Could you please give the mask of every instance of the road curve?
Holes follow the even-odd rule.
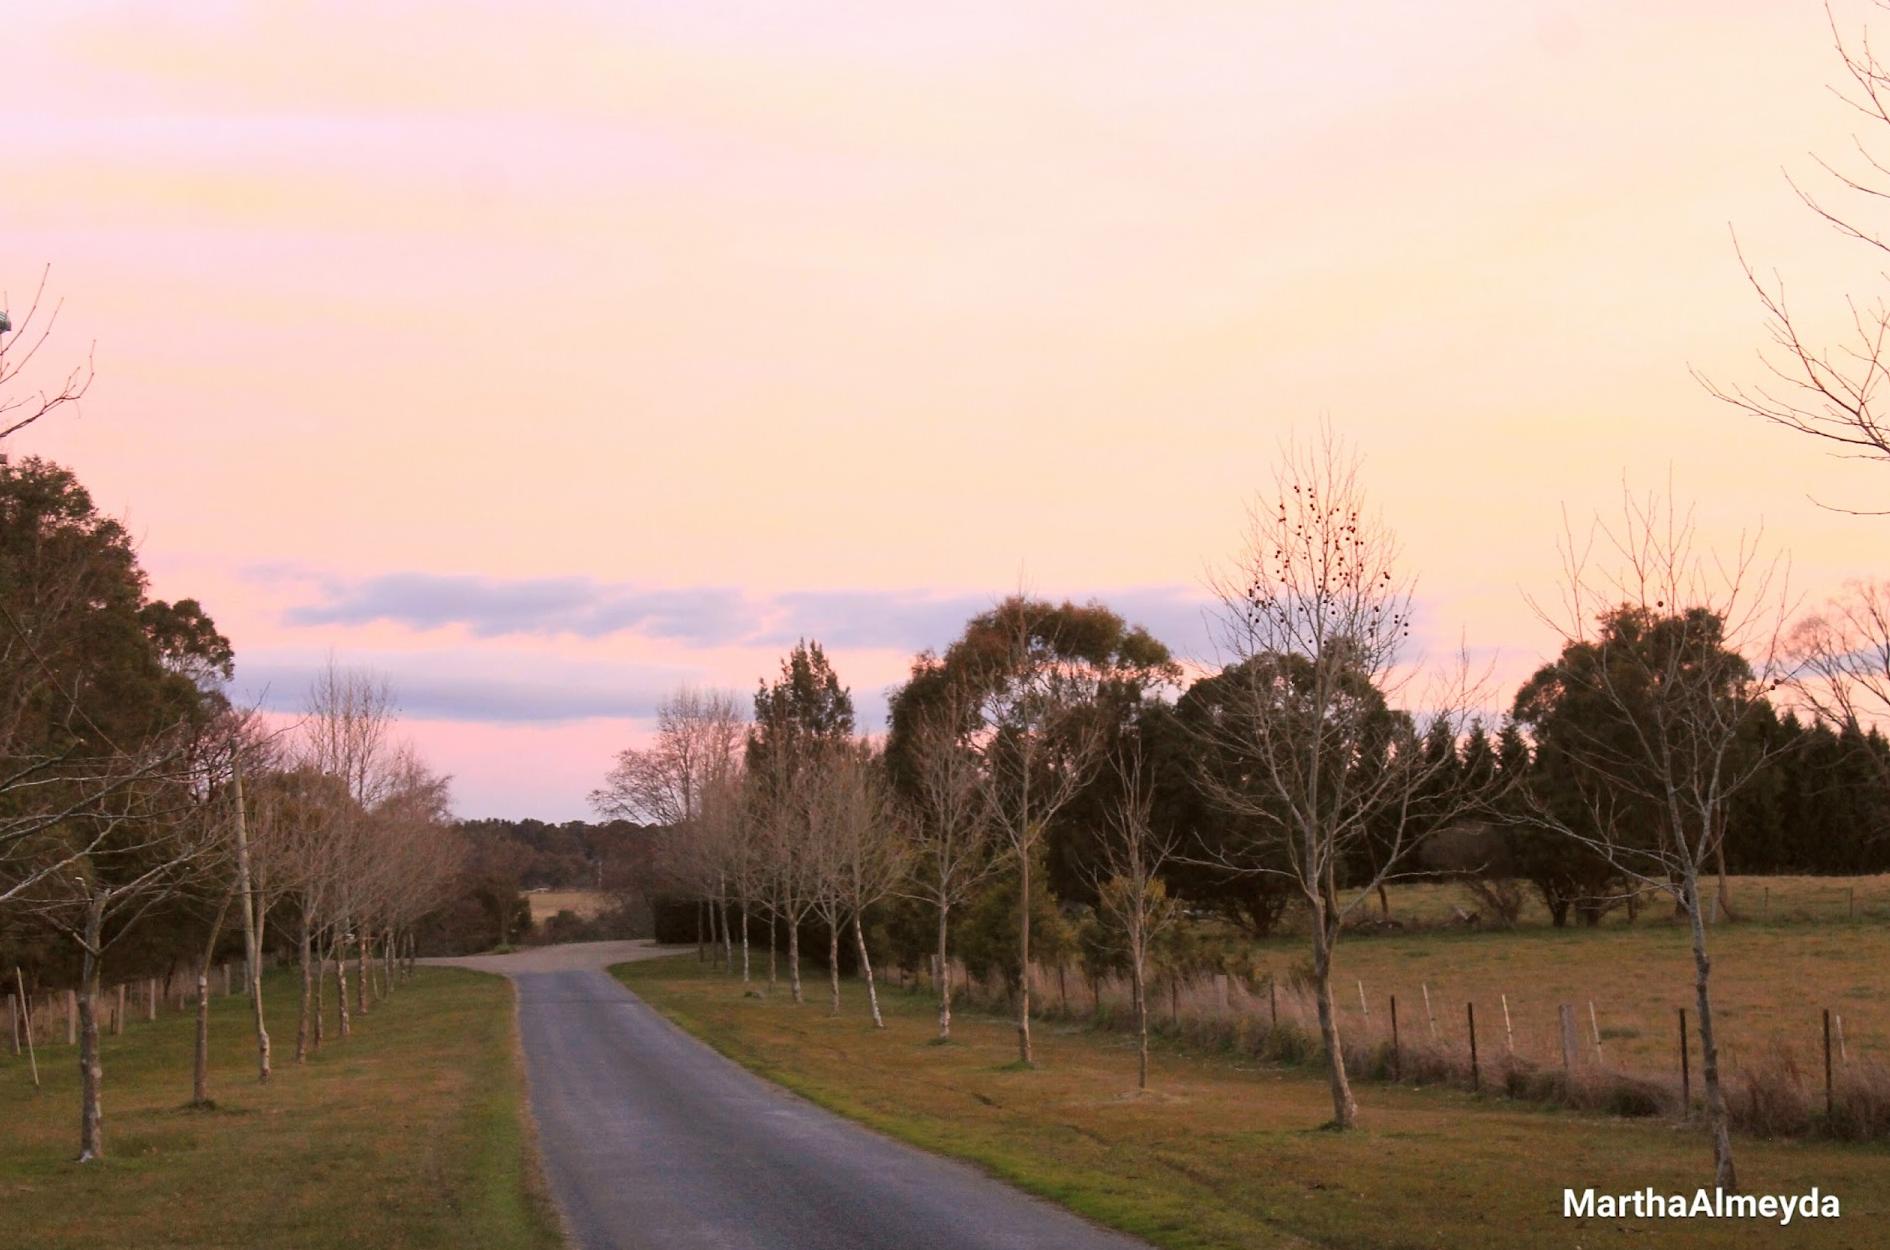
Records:
[[[1102,1229],[962,1165],[909,1147],[821,1109],[751,1074],[675,1027],[603,971],[610,964],[670,953],[647,943],[589,943],[468,959],[432,961],[508,975],[515,981],[531,1097],[547,1179],[574,1242],[588,1250],[1136,1250],[1145,1244]]]

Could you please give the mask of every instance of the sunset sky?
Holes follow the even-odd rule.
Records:
[[[1881,507],[1883,475],[1715,404],[1688,372],[1751,382],[1764,326],[1736,263],[1731,234],[1823,325],[1843,290],[1874,297],[1879,266],[1811,220],[1784,177],[1818,178],[1811,151],[1846,160],[1856,119],[1827,88],[1840,72],[1817,0],[1109,4],[149,3],[57,0],[8,12],[0,63],[7,96],[0,280],[16,319],[45,264],[64,306],[49,364],[96,356],[98,380],[82,407],[8,444],[65,460],[138,535],[156,595],[199,597],[238,648],[238,694],[290,712],[325,657],[386,671],[401,692],[408,731],[454,783],[460,813],[569,819],[664,691],[685,680],[748,691],[800,634],[825,640],[872,728],[916,649],[948,642],[968,615],[1013,588],[1102,599],[1197,654],[1204,575],[1230,554],[1282,438],[1329,423],[1365,451],[1368,482],[1419,578],[1425,642],[1495,649],[1510,681],[1553,646],[1523,595],[1553,593],[1561,525],[1671,475],[1717,542],[1762,524],[1809,600],[1878,567],[1888,521],[1835,514],[1808,499]]]

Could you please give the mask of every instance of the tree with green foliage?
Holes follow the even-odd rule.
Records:
[[[1054,822],[1090,784],[1112,740],[1148,692],[1179,674],[1166,647],[1100,604],[1052,603],[1019,595],[970,620],[962,636],[893,701],[889,754],[897,756],[896,776],[911,777],[910,743],[929,706],[955,687],[967,695],[967,742],[976,754],[984,809],[1005,845],[1019,884],[1016,918],[1018,935],[1017,1030],[1019,1063],[1032,1064],[1030,980],[1033,874],[1041,869],[1041,849]]]
[[[1689,925],[1704,1092],[1714,1145],[1715,1184],[1730,1191],[1738,1186],[1715,1032],[1702,875],[1722,866],[1733,799],[1764,773],[1774,750],[1753,730],[1772,715],[1766,698],[1782,683],[1782,608],[1768,567],[1746,543],[1729,559],[1697,547],[1692,517],[1661,496],[1625,497],[1621,520],[1596,530],[1619,562],[1601,570],[1589,558],[1597,536],[1565,546],[1561,615],[1542,614],[1564,634],[1561,656],[1529,682],[1517,716],[1536,729],[1538,765],[1552,751],[1563,758],[1579,819],[1543,800],[1533,804],[1533,819],[1601,856],[1634,884],[1672,897]]]

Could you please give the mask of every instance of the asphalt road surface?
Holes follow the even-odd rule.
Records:
[[[547,1178],[573,1241],[586,1250],[1060,1250],[1146,1250],[1142,1243],[1102,1229],[967,1167],[908,1147],[814,1106],[756,1077],[675,1027],[602,971],[609,964],[669,953],[645,943],[590,943],[444,962],[507,975],[516,981],[532,1104]]]

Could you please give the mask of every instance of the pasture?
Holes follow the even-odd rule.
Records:
[[[571,911],[581,919],[588,920],[609,909],[613,903],[613,896],[604,891],[565,889],[530,891],[525,896],[529,903],[533,925],[541,925],[562,911]]]
[[[293,1063],[296,981],[292,972],[270,974],[265,994],[277,1070],[267,1087],[257,1085],[247,1000],[241,995],[212,1000],[212,1110],[189,1109],[194,1019],[170,1013],[103,1039],[106,1159],[74,1164],[79,1111],[76,1049],[65,1044],[42,1048],[37,1056],[43,1088],[35,1092],[26,1057],[0,1056],[0,1243],[12,1250],[93,1250],[113,1246],[325,1250],[478,1246],[483,1250],[547,1250],[561,1244],[548,1206],[539,1194],[524,1115],[509,985],[499,978],[455,970],[422,968],[371,1010],[345,1042],[332,1036],[306,1066]]]

